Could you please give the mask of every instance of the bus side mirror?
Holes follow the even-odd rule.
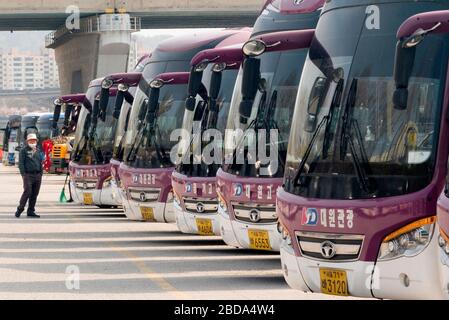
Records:
[[[100,110],[99,103],[100,101],[97,99],[96,98],[92,109],[91,122],[91,134],[94,133],[98,122],[99,114]]]
[[[121,91],[118,91],[117,94],[114,108],[113,117],[114,119],[118,119],[119,118],[122,106],[123,105],[125,92]]]
[[[126,102],[130,105],[132,105],[134,102],[134,98],[132,94],[128,91],[127,91],[122,94],[124,94],[124,98]]]
[[[145,121],[147,124],[151,122],[152,119],[157,111],[157,110],[159,103],[160,88],[151,88],[150,95],[148,102],[148,105],[146,113]]]
[[[241,88],[242,96],[242,100],[240,104],[239,111],[241,118],[242,123],[246,123],[247,119],[250,118],[252,110],[253,103],[258,90],[261,76],[260,73],[260,59],[252,57],[247,57],[243,64],[243,69],[242,90]]]
[[[189,96],[186,100],[185,106],[186,110],[191,111],[193,111],[195,109],[196,103],[196,98],[194,97]]]
[[[147,112],[149,101],[150,100],[146,99],[145,100],[142,105],[142,106],[139,111],[138,118],[139,122],[143,122],[145,120],[145,116]]]
[[[85,123],[84,121],[83,132],[83,136],[86,138],[88,138],[89,134],[89,130],[92,120],[92,115],[93,114],[89,113],[86,118]]]
[[[407,108],[408,98],[408,88],[409,82],[413,68],[415,58],[416,50],[416,46],[410,47],[405,47],[403,41],[398,41],[396,48],[395,62],[394,67],[394,72],[395,90],[393,96],[393,104],[396,109],[400,110],[404,110]]]
[[[109,89],[102,88],[101,91],[99,103],[99,110],[100,108],[99,114],[103,121],[104,121],[106,117],[105,117],[109,100]]]
[[[55,129],[57,128],[57,124],[59,120],[62,108],[62,106],[59,102],[58,104],[55,104],[55,107],[53,117],[52,124],[52,128]]]
[[[324,99],[324,95],[326,87],[326,78],[322,77],[318,77],[315,81],[310,94],[308,104],[308,111],[306,117],[306,121],[304,130],[309,133],[313,133],[316,129],[317,116],[319,112]]]
[[[220,91],[222,80],[222,72],[213,72],[212,74],[210,86],[209,92],[210,90],[210,94],[209,94],[211,99],[216,100],[218,97]]]
[[[201,71],[197,71],[196,72],[195,67],[192,67],[190,74],[188,88],[188,97],[186,100],[185,107],[188,111],[192,111],[195,109],[196,103],[196,97],[201,88],[203,72]]]
[[[212,74],[210,86],[209,91],[210,91],[209,104],[209,108],[212,113],[216,113],[216,115],[219,111],[217,105],[217,101],[219,94],[221,86],[222,80],[222,72],[215,72],[215,70]]]
[[[73,109],[73,105],[67,104],[66,106],[64,120],[64,126],[67,127],[68,127],[72,113]]]
[[[156,110],[158,106],[159,102],[160,89],[158,88],[152,88],[150,92],[150,95],[148,103],[148,112],[150,113],[154,113]]]

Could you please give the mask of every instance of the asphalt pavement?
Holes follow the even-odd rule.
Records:
[[[238,249],[225,245],[219,237],[204,237],[192,235],[182,235],[174,225],[128,221],[121,210],[107,210],[71,204],[58,203],[65,176],[45,176],[36,212],[41,215],[42,219],[15,218],[14,213],[21,194],[21,178],[16,168],[0,166],[0,299],[176,299],[213,300],[320,299],[330,299],[335,298],[319,294],[309,294],[289,289],[282,276],[279,254]]]

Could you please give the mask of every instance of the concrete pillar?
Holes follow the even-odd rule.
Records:
[[[59,71],[61,90],[62,94],[85,92],[91,80],[97,78],[113,73],[123,72],[127,71],[132,32],[138,31],[140,25],[127,14],[105,14],[98,17],[92,17],[83,19],[80,29],[70,31],[64,28],[53,33],[47,38],[47,47],[55,49],[56,61],[58,65]]]

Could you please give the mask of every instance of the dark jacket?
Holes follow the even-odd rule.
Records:
[[[21,175],[28,174],[38,174],[43,172],[42,163],[43,160],[42,153],[38,148],[34,154],[32,150],[29,146],[25,146],[20,152],[19,157],[19,169]]]

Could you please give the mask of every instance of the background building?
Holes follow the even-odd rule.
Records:
[[[0,90],[5,91],[17,90],[22,91],[36,90],[40,89],[59,88],[59,81],[58,70],[55,59],[53,50],[42,49],[39,54],[28,52],[22,52],[14,48],[6,52],[0,52]]]

